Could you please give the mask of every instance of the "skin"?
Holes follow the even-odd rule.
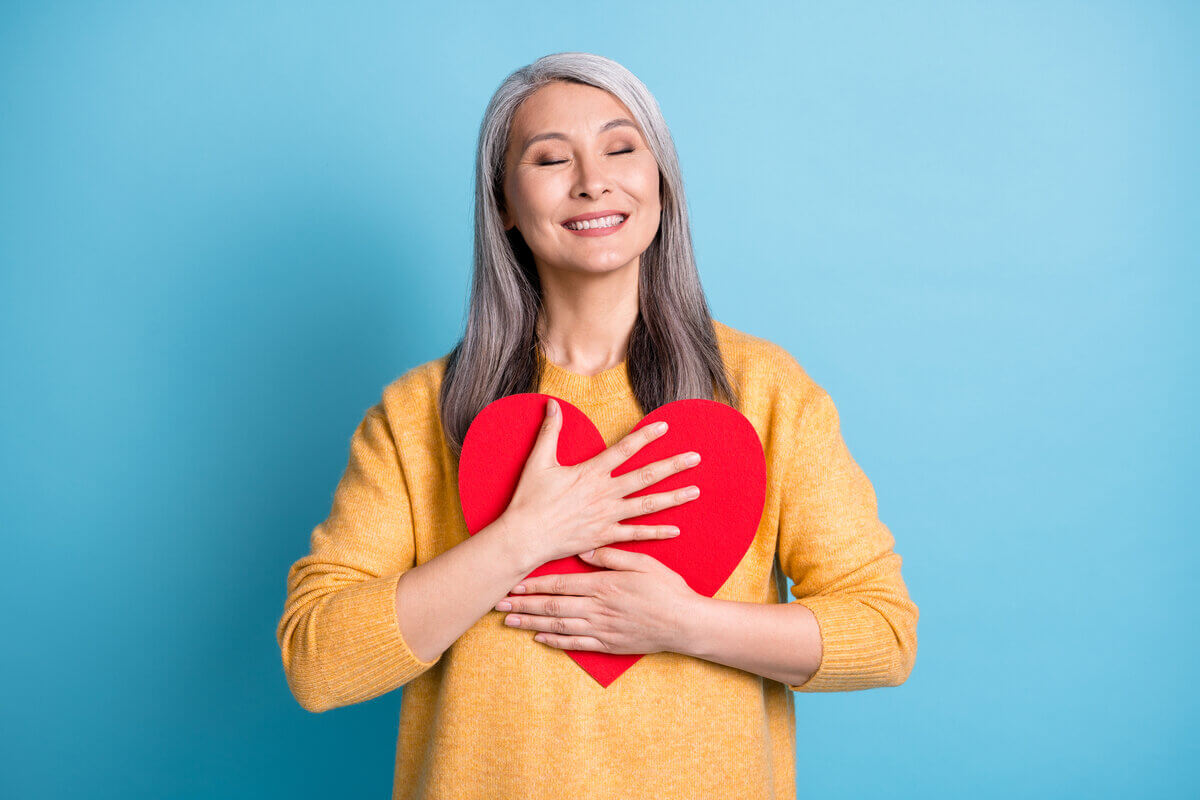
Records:
[[[629,110],[612,95],[594,87],[555,81],[527,98],[514,116],[505,159],[504,201],[500,216],[507,229],[517,228],[532,251],[543,291],[543,314],[539,321],[548,360],[578,374],[591,375],[621,363],[638,313],[638,278],[641,255],[657,235],[661,212],[659,170],[656,161],[637,127],[620,126],[602,133],[598,130],[611,119],[634,119]],[[631,213],[620,232],[602,237],[581,237],[563,228],[560,222],[580,214],[612,209]],[[546,132],[561,132],[568,138],[539,141],[522,151],[525,139]]]
[[[609,120],[634,117],[613,95],[594,87],[556,81],[527,98],[514,117],[505,164],[502,219],[507,229],[517,228],[532,251],[543,289],[544,314],[537,322],[549,360],[570,371],[590,376],[622,362],[637,315],[640,256],[658,232],[661,204],[658,166],[636,126],[600,130]],[[583,559],[606,570],[592,573],[536,576],[511,589],[524,597],[501,599],[493,608],[509,612],[505,624],[538,632],[534,639],[552,648],[621,653],[678,652],[738,668],[792,685],[801,685],[817,671],[823,655],[819,627],[811,611],[801,604],[756,604],[712,599],[694,592],[679,575],[649,555],[601,546]],[[537,544],[531,531],[543,529],[531,508],[539,505],[567,507],[560,493],[565,485],[555,462],[524,472],[517,492],[539,500],[511,505],[489,532],[526,572],[554,557],[546,544]],[[563,228],[562,221],[582,213],[609,209],[631,213],[622,230],[605,237],[580,237]],[[552,438],[548,453],[556,452],[557,428],[548,402],[548,420],[538,439]],[[540,141],[524,150],[528,138],[547,131],[563,133],[564,138]],[[650,439],[619,442],[628,457]],[[601,492],[604,482],[595,475],[580,494]],[[661,477],[684,466],[661,464]]]

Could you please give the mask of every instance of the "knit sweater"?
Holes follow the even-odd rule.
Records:
[[[704,659],[671,652],[648,653],[605,689],[562,650],[533,641],[532,632],[504,625],[505,612],[489,611],[432,662],[416,657],[398,626],[395,601],[399,575],[468,539],[457,490],[456,464],[441,428],[437,400],[447,356],[412,368],[385,388],[380,402],[367,410],[350,441],[348,465],[334,492],[331,513],[311,533],[311,550],[290,567],[283,615],[276,631],[287,682],[303,709],[318,712],[362,702],[403,686],[392,798],[475,800],[650,797],[672,800],[796,798],[794,692],[849,691],[902,684],[915,664],[918,609],[909,597],[891,532],[878,518],[874,489],[846,447],[833,400],[783,347],[714,321],[720,350],[746,415],[764,444],[767,483],[764,509],[753,543],[715,598],[750,603],[797,602],[809,607],[819,624],[823,648],[820,668],[804,685],[790,685]],[[589,415],[609,447],[642,418],[623,363],[591,377],[548,363],[538,391],[569,401]],[[794,581],[789,600],[783,575]]]

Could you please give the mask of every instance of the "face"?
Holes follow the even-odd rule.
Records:
[[[540,271],[549,268],[598,274],[636,265],[658,231],[661,211],[658,167],[627,107],[606,91],[590,86],[556,81],[540,89],[524,101],[514,116],[505,161],[503,222],[507,229],[517,227],[533,254]],[[563,224],[579,215],[591,216],[599,212],[627,215],[618,225],[575,231]]]

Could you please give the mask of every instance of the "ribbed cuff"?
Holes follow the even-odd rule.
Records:
[[[793,601],[809,608],[817,619],[820,629],[823,649],[822,660],[819,668],[808,681],[800,685],[789,685],[790,690],[802,692],[826,692],[859,690],[886,685],[894,672],[894,650],[887,645],[891,634],[884,621],[871,609],[851,599],[833,596],[812,596]]]
[[[368,580],[338,592],[326,612],[330,617],[325,621],[330,630],[346,632],[339,639],[337,651],[326,655],[326,691],[340,706],[371,699],[406,683],[433,666],[441,659],[441,653],[431,661],[424,661],[416,656],[402,634],[398,622],[395,602],[397,585],[402,573]]]

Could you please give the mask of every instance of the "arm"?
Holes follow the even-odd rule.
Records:
[[[822,645],[820,630],[816,618],[807,607],[797,604],[764,604],[723,600],[698,595],[683,621],[681,641],[674,651],[737,668],[793,686],[805,683],[816,671],[821,663]]]
[[[285,608],[276,630],[286,677],[294,696],[307,711],[319,712],[368,700],[400,687],[435,665],[444,649],[529,571],[520,572],[519,561],[506,552],[495,524],[420,567],[415,567],[414,525],[407,487],[388,419],[381,403],[369,410],[352,437],[348,465],[336,489],[330,514],[311,534],[311,552],[294,563],[288,572]]]
[[[395,598],[396,612],[400,627],[417,657],[436,661],[445,650],[486,613],[494,610],[495,604],[538,565],[524,562],[510,544],[504,515],[461,543],[448,549],[429,561],[404,573],[398,584]]]
[[[415,546],[410,504],[392,432],[381,403],[369,409],[351,438],[348,465],[336,488],[329,516],[312,531],[310,553],[297,560],[288,571],[286,607],[276,629],[284,670],[293,695],[306,710],[318,712],[372,699],[413,679],[436,663],[417,657],[398,628],[395,613],[396,584],[401,574],[413,565]]]
[[[792,603],[763,605],[698,597],[681,631],[680,651],[782,681],[795,691],[847,691],[902,684],[910,674],[915,662],[918,609],[910,598],[900,573],[901,557],[893,551],[894,540],[888,528],[878,518],[875,490],[850,454],[841,435],[838,414],[829,395],[814,383],[800,416],[796,438],[798,450],[782,490],[778,557],[785,572],[794,580]]]
[[[902,557],[894,552],[894,539],[888,527],[879,519],[876,494],[870,482],[849,451],[841,434],[838,412],[828,392],[811,382],[798,424],[798,449],[782,493],[778,557],[784,572],[793,580],[791,605],[804,605],[816,618],[824,647],[818,671],[806,682],[788,685],[791,690],[807,692],[848,691],[899,685],[906,681],[916,661],[918,608],[911,599],[901,573]]]

